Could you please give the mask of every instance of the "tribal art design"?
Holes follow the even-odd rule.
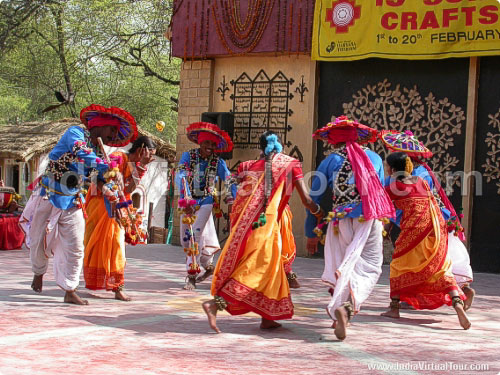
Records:
[[[488,117],[489,119],[488,124],[492,126],[495,131],[493,132],[488,132],[486,137],[485,142],[489,148],[487,155],[486,163],[481,166],[484,168],[484,175],[486,178],[488,184],[492,181],[497,181],[496,185],[498,189],[497,193],[500,194],[500,107],[495,114],[489,114]]]
[[[410,130],[433,152],[433,156],[429,162],[435,173],[442,177],[459,164],[460,160],[455,156],[450,155],[450,149],[453,148],[456,136],[461,134],[465,121],[465,113],[463,109],[450,102],[448,98],[437,99],[431,91],[424,99],[415,84],[412,88],[403,87],[399,84],[392,88],[392,84],[387,79],[374,85],[368,85],[353,95],[353,101],[343,104],[344,114],[352,119],[369,126],[375,126],[378,130],[387,129],[402,131]],[[387,151],[379,141],[375,145],[375,151],[385,157]],[[455,178],[453,183],[460,186],[459,178]]]

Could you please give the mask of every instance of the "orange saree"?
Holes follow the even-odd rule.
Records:
[[[86,221],[84,241],[85,250],[84,259],[84,277],[87,289],[96,290],[102,289],[109,290],[115,290],[124,284],[125,254],[125,234],[123,229],[114,218],[110,218],[107,212],[102,194],[97,188],[93,189],[91,188],[87,194],[85,207],[88,217]],[[123,175],[124,180],[131,175],[131,170],[128,166],[128,158],[126,154],[122,152],[115,152],[110,156],[122,158],[118,167]],[[131,199],[127,194],[126,198]],[[95,193],[91,193],[94,189]]]
[[[284,264],[285,272],[288,273],[292,272],[292,265],[295,259],[296,255],[296,245],[292,230],[292,222],[293,216],[290,208],[288,204],[284,208],[281,218],[279,222],[282,241],[282,256]]]
[[[386,188],[389,195],[397,208],[403,210],[403,216],[401,220],[401,233],[395,244],[395,248],[390,267],[390,281],[391,297],[397,296],[417,309],[436,309],[444,304],[451,305],[451,299],[448,293],[453,290],[457,290],[462,299],[466,299],[461,290],[457,285],[451,270],[451,262],[447,254],[447,243],[448,235],[447,228],[438,206],[425,180],[419,178],[416,184],[405,184],[397,180]]]
[[[266,319],[273,320],[290,319],[293,315],[293,304],[291,300],[289,287],[284,268],[285,258],[282,253],[283,233],[291,229],[291,225],[283,221],[291,217],[283,214],[293,188],[293,181],[302,178],[301,166],[297,160],[283,154],[275,154],[272,163],[273,188],[266,211],[266,225],[252,230],[252,223],[256,222],[264,207],[264,160],[250,161],[240,164],[238,174],[241,181],[231,215],[232,226],[230,235],[217,263],[211,289],[212,295],[222,297],[228,303],[227,310],[231,315],[237,315],[254,312]]]

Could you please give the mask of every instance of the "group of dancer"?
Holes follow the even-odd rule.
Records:
[[[470,286],[472,273],[459,218],[433,173],[424,160],[433,154],[410,132],[379,131],[342,116],[316,131],[312,137],[330,143],[334,151],[318,165],[310,189],[306,186],[299,161],[284,154],[278,135],[268,130],[259,138],[260,158],[239,163],[237,174],[232,175],[219,153],[232,150],[233,144],[228,134],[213,124],[202,122],[191,124],[186,130],[187,138],[200,146],[183,153],[176,171],[175,182],[179,190],[180,236],[186,257],[187,276],[184,288],[188,290],[213,275],[211,291],[214,298],[202,304],[212,330],[220,332],[216,320],[218,311],[225,310],[234,315],[254,312],[262,317],[260,328],[271,329],[281,326],[277,321],[292,318],[294,309],[289,288],[301,287],[291,267],[297,251],[292,231],[292,214],[288,202],[295,187],[307,212],[305,227],[308,252],[315,253],[320,242],[324,244],[325,265],[322,280],[330,286],[331,298],[327,308],[337,339],[346,339],[348,323],[371,293],[382,272],[384,225],[401,227],[390,267],[390,308],[383,316],[397,319],[404,305],[417,309],[435,309],[445,304],[453,306],[464,329],[468,329],[471,324],[465,312],[471,306],[475,291]],[[148,137],[139,137],[134,118],[123,109],[92,104],[81,111],[80,116],[83,126],[70,126],[49,155],[49,164],[44,174],[31,185],[33,192],[23,212],[20,222],[25,231],[34,274],[32,285],[34,291],[41,293],[49,256],[54,255],[54,274],[57,284],[65,291],[64,302],[84,305],[89,303],[76,295],[80,274],[83,267],[86,288],[93,290],[104,289],[114,292],[116,300],[131,300],[124,292],[125,243],[137,243],[141,235],[137,224],[121,213],[125,208],[130,217],[130,195],[139,184],[155,154],[155,145]],[[230,234],[215,266],[214,255],[221,250],[213,218],[222,216],[221,199],[227,204],[230,215]],[[386,171],[381,156],[364,146],[380,139],[391,152],[386,160]],[[108,156],[102,145],[123,147],[133,142],[128,152],[116,152]],[[332,196],[332,207],[325,210],[320,206],[326,193]],[[225,186],[220,193],[216,188],[218,180]]]
[[[93,104],[81,110],[80,119],[84,127],[70,126],[49,154],[49,162],[45,172],[28,187],[33,191],[24,209],[19,222],[25,233],[34,275],[31,287],[35,292],[42,293],[43,277],[47,270],[49,258],[53,256],[54,277],[58,286],[65,291],[64,302],[87,306],[88,301],[81,298],[76,292],[83,267],[86,288],[92,290],[104,289],[114,292],[116,299],[127,301],[131,299],[124,293],[125,243],[138,243],[140,234],[139,222],[130,222],[132,208],[130,196],[147,170],[147,166],[154,158],[156,147],[150,138],[143,136],[138,138],[137,125],[132,115],[123,109]],[[123,147],[132,142],[132,146],[127,153],[117,151],[108,157],[102,144],[112,147]],[[119,216],[125,209],[130,217]]]
[[[185,153],[180,168],[185,174],[178,175],[178,184],[182,186],[182,218],[186,225],[181,231],[187,256],[188,269],[187,284],[192,288],[206,277],[195,277],[201,271],[199,263],[213,276],[211,291],[214,298],[202,304],[212,330],[220,332],[216,320],[218,311],[225,310],[233,316],[253,312],[262,317],[261,329],[279,328],[277,320],[290,319],[293,315],[290,286],[299,286],[295,275],[290,278],[291,263],[295,256],[295,242],[291,233],[291,213],[287,204],[295,187],[308,214],[305,226],[309,253],[317,252],[319,241],[324,241],[325,265],[322,280],[331,286],[332,297],[326,311],[332,319],[335,334],[341,341],[346,337],[348,323],[371,293],[382,272],[384,224],[391,222],[401,227],[390,268],[390,309],[381,316],[399,318],[399,310],[403,303],[414,309],[435,309],[445,304],[453,306],[463,329],[469,329],[471,324],[465,312],[471,305],[475,292],[468,284],[473,280],[466,247],[462,244],[463,232],[459,218],[433,173],[423,159],[433,155],[411,132],[381,132],[341,116],[312,135],[332,145],[333,152],[322,161],[313,177],[310,191],[305,185],[300,164],[296,159],[284,155],[277,134],[267,131],[259,139],[261,154],[259,159],[240,163],[236,175],[229,179],[226,167],[218,176],[231,186],[230,233],[214,269],[212,263],[213,255],[219,248],[211,214],[195,215],[200,202],[191,200],[189,189],[199,188],[207,195],[214,191],[215,180],[203,165],[196,166],[200,156],[208,166],[216,151],[229,151],[232,145],[226,133],[209,124],[197,123],[188,128],[188,138],[200,144],[200,148]],[[384,163],[380,156],[362,145],[375,142],[380,138],[391,151],[386,161],[387,180],[384,171]],[[332,194],[332,208],[326,213],[320,206],[325,194]],[[421,169],[413,168],[417,161]]]

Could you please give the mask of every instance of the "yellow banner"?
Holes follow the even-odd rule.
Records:
[[[500,0],[316,0],[313,31],[312,56],[313,60],[326,60],[330,61],[353,60],[374,57],[397,59],[435,59],[453,57],[492,55],[500,55]]]

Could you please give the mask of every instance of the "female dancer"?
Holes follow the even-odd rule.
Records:
[[[292,227],[282,222],[286,219],[285,209],[294,187],[298,191],[304,206],[321,216],[321,208],[311,200],[306,189],[299,161],[281,153],[282,147],[274,133],[269,131],[260,136],[261,159],[241,163],[237,172],[240,183],[231,214],[231,232],[217,264],[211,290],[214,299],[203,303],[203,307],[208,317],[210,327],[219,334],[220,331],[216,324],[216,311],[225,309],[232,315],[239,315],[253,311],[262,317],[260,329],[270,329],[280,327],[276,320],[289,319],[293,316],[293,306],[290,295],[290,290],[285,270],[286,259],[282,251],[283,243],[283,231]]]
[[[403,211],[400,227],[401,233],[396,243],[392,261],[390,265],[390,309],[381,315],[393,318],[399,318],[399,308],[400,301],[406,302],[418,310],[423,309],[436,309],[444,304],[452,305],[456,312],[461,326],[465,329],[469,329],[471,324],[464,310],[464,302],[466,298],[456,282],[451,269],[451,262],[447,254],[447,241],[448,235],[446,226],[436,201],[427,183],[420,177],[411,175],[413,166],[410,158],[404,152],[397,152],[389,155],[386,160],[391,174],[395,180],[386,190],[398,209]]]

